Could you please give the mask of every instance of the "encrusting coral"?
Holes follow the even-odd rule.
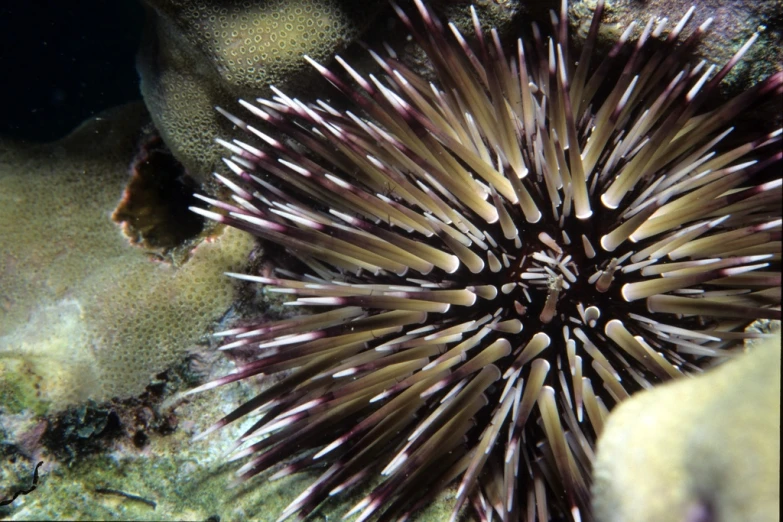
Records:
[[[780,496],[780,419],[781,341],[779,332],[751,347],[748,354],[695,378],[678,381],[635,395],[612,412],[598,444],[594,468],[593,507],[598,522],[714,521],[725,522],[771,522],[779,520]]]
[[[310,68],[301,55],[306,54],[325,60],[343,49],[357,37],[385,2],[381,0],[311,0],[254,2],[201,0],[147,0],[148,11],[147,24],[138,62],[142,94],[156,126],[176,157],[199,181],[203,181],[219,161],[220,153],[214,144],[214,136],[224,134],[227,128],[223,119],[214,113],[214,106],[224,104],[269,85],[291,85],[311,77]]]
[[[141,103],[115,109],[90,120],[62,140],[49,144],[31,146],[4,140],[0,149],[0,245],[0,392],[0,401],[5,411],[56,409],[88,399],[102,400],[139,394],[156,374],[181,358],[231,306],[234,300],[234,285],[221,276],[223,271],[243,267],[253,243],[248,235],[230,230],[198,245],[180,267],[157,260],[142,248],[133,246],[111,217],[131,177],[128,168],[139,146],[140,129],[149,119]]]

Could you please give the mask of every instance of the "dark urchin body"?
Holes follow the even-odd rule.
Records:
[[[603,6],[600,2],[578,66],[568,55],[564,1],[552,38],[545,41],[535,27],[533,44],[505,52],[495,32],[483,34],[478,23],[472,47],[451,25],[447,29],[420,3],[421,25],[396,11],[431,60],[437,80],[432,86],[391,56],[377,59],[385,78],[363,78],[340,60],[357,89],[318,64],[314,64],[357,108],[343,113],[322,102],[310,106],[283,95],[243,106],[288,137],[283,143],[226,113],[237,126],[264,141],[264,150],[239,140],[223,143],[234,155],[226,162],[239,180],[218,177],[234,192],[232,204],[202,198],[224,212],[195,211],[280,245],[298,259],[298,265],[278,270],[274,277],[232,274],[295,297],[288,305],[312,307],[313,313],[230,331],[224,349],[255,346],[258,358],[203,389],[261,374],[285,377],[209,429],[207,433],[252,412],[262,416],[245,434],[237,458],[250,457],[239,473],[243,479],[276,468],[275,477],[317,466],[327,470],[280,515],[307,514],[326,498],[380,473],[383,481],[350,512],[404,519],[451,483],[458,483],[453,516],[470,502],[483,520],[589,519],[589,475],[594,443],[612,406],[637,389],[693,372],[742,346],[745,327],[756,318],[780,318],[780,178],[770,166],[780,161],[779,131],[736,146],[723,147],[731,119],[762,96],[781,93],[780,73],[716,109],[704,110],[704,102],[748,46],[720,71],[683,65],[688,47],[706,30],[705,23],[683,42],[678,38],[692,10],[654,51],[648,41],[663,33],[666,21],[650,21],[633,48],[626,32],[601,65],[589,66]],[[628,46],[628,61],[614,63]]]

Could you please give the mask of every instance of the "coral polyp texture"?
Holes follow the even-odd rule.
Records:
[[[235,0],[151,0],[145,3],[148,8],[148,25],[139,55],[141,90],[156,126],[178,160],[183,163],[193,177],[200,181],[220,162],[220,148],[213,143],[214,134],[225,132],[224,120],[213,110],[214,105],[227,103],[269,84],[296,84],[297,80],[311,82],[312,77],[301,80],[302,74],[312,71],[301,55],[307,53],[319,59],[325,59],[346,47],[365,27],[384,3],[376,1],[298,0],[267,0],[261,3]]]
[[[779,520],[780,490],[780,435],[781,339],[778,324],[777,333],[762,341],[755,341],[749,352],[694,379],[683,379],[636,395],[613,411],[598,445],[593,472],[593,513],[603,522],[629,521],[646,522],[672,520],[770,521]]]
[[[233,192],[230,202],[201,198],[215,208],[194,211],[277,244],[291,258],[273,273],[229,275],[263,285],[266,292],[291,295],[288,305],[303,312],[226,331],[223,349],[249,352],[254,359],[197,391],[261,375],[276,375],[265,390],[205,431],[202,436],[250,414],[259,418],[241,437],[233,458],[247,461],[238,472],[240,481],[261,474],[272,479],[303,470],[318,471],[318,477],[280,515],[307,515],[328,498],[364,484],[373,489],[347,512],[358,520],[407,518],[453,484],[453,520],[469,505],[482,520],[589,520],[590,466],[608,411],[635,391],[701,371],[740,351],[744,340],[761,334],[744,331],[754,319],[780,319],[781,131],[735,136],[731,121],[755,103],[782,94],[783,76],[780,72],[720,106],[708,103],[722,80],[753,42],[747,42],[723,68],[688,63],[688,50],[705,32],[709,22],[689,31],[693,10],[677,23],[651,18],[633,41],[631,26],[603,59],[594,52],[604,4],[598,3],[587,40],[578,54],[568,48],[566,5],[554,14],[551,38],[534,25],[531,38],[504,44],[495,31],[484,32],[476,16],[474,35],[464,36],[417,1],[418,17],[394,9],[430,59],[435,79],[430,83],[407,68],[392,51],[374,55],[382,74],[363,76],[338,57],[342,73],[311,63],[346,98],[351,109],[339,110],[321,99],[309,105],[276,90],[274,98],[241,103],[251,116],[243,120],[220,109],[249,138],[221,142],[232,154],[225,160],[233,175],[217,177]],[[253,125],[257,121],[277,130],[274,138]]]
[[[220,320],[235,299],[234,286],[221,272],[242,269],[253,246],[252,236],[230,228],[192,246],[188,261],[174,267],[171,263],[152,261],[150,252],[132,245],[111,217],[120,202],[136,201],[135,189],[129,166],[141,146],[141,130],[150,120],[144,107],[139,103],[113,109],[90,119],[61,140],[47,144],[34,145],[4,140],[0,144],[0,347],[0,410],[16,413],[30,410],[40,413],[62,410],[90,399],[100,401],[140,394],[155,376],[184,357],[215,322]],[[149,206],[141,207],[138,217],[154,217]],[[147,171],[153,172],[160,162],[145,162]],[[157,184],[165,185],[165,172],[158,171]]]

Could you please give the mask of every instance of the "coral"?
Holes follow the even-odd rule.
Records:
[[[751,348],[748,353],[699,377],[673,383],[636,395],[613,411],[598,444],[597,459],[594,468],[594,514],[599,522],[637,521],[712,520],[727,522],[758,521],[770,522],[779,519],[780,455],[780,421],[781,341],[779,333]]]
[[[156,125],[179,161],[200,181],[212,171],[221,156],[213,143],[214,136],[227,133],[227,126],[214,112],[214,107],[251,94],[268,85],[290,84],[297,79],[301,85],[312,79],[311,70],[302,57],[304,53],[324,61],[345,47],[359,34],[380,8],[386,6],[383,1],[341,0],[274,0],[260,3],[235,0],[148,0],[148,24],[139,58],[142,93]]]
[[[88,121],[60,142],[34,146],[5,141],[0,148],[0,242],[3,246],[0,257],[0,404],[8,410],[60,408],[89,398],[97,401],[140,393],[154,375],[176,361],[227,311],[234,300],[233,285],[220,276],[223,271],[242,267],[253,244],[249,235],[228,231],[195,246],[189,260],[177,267],[131,244],[111,217],[129,181],[128,167],[137,150],[141,128],[149,119],[140,103],[107,112]]]

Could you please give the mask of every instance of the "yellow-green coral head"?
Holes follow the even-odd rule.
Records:
[[[306,86],[312,83],[312,71],[302,56],[308,54],[319,60],[326,60],[349,45],[386,3],[378,0],[268,0],[251,2],[240,0],[145,0],[148,10],[147,24],[138,60],[142,94],[156,126],[174,155],[197,181],[205,181],[220,162],[220,149],[214,143],[214,135],[229,132],[229,128],[214,110],[214,106],[234,102],[238,97],[258,95],[259,91],[268,92],[268,85]]]
[[[594,470],[594,512],[598,522],[634,521],[639,522],[770,522],[779,520],[780,456],[780,381],[781,348],[779,334],[749,349],[750,353],[694,379],[681,380],[637,395],[613,411],[598,445],[597,459]]]

